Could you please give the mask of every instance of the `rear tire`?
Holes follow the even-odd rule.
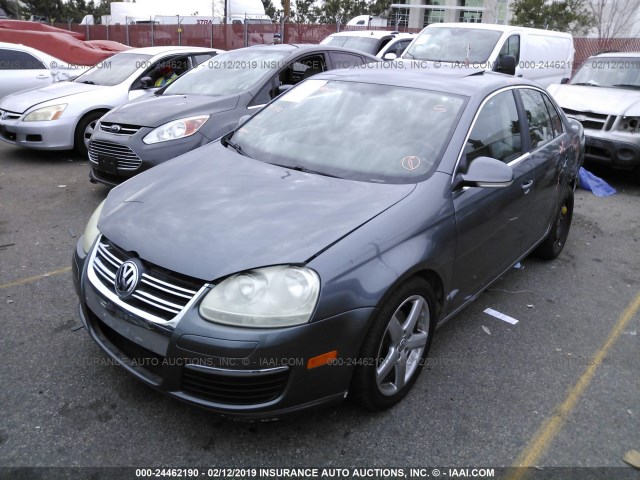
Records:
[[[86,158],[88,154],[88,145],[98,120],[107,113],[103,111],[94,111],[86,114],[78,123],[74,136],[74,150],[81,156]]]
[[[436,307],[435,296],[429,283],[418,277],[411,279],[394,291],[376,315],[365,340],[351,386],[354,396],[365,408],[375,411],[386,409],[397,403],[409,392],[419,375],[430,347],[436,322]]]
[[[535,251],[535,255],[543,259],[551,260],[557,257],[563,249],[567,239],[571,225],[574,202],[573,190],[569,189],[560,204],[552,225],[551,229],[543,242],[539,245]]]

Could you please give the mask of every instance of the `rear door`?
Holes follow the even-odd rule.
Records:
[[[526,125],[525,142],[528,143],[536,188],[534,194],[534,205],[530,215],[531,221],[529,225],[530,231],[528,235],[530,247],[544,236],[556,212],[563,186],[560,182],[569,164],[570,158],[572,152],[569,137],[563,129],[562,122],[558,113],[547,94],[540,90],[532,88],[521,88],[516,91],[521,101],[523,115],[526,119]]]
[[[513,89],[508,89],[489,97],[481,107],[468,138],[456,173],[464,173],[472,162],[480,156],[495,158],[508,164],[513,169],[514,181],[510,186],[503,188],[466,187],[453,192],[453,200],[456,218],[457,238],[456,261],[454,276],[454,289],[457,293],[453,300],[454,308],[479,292],[478,285],[484,286],[521,257],[525,250],[528,227],[528,213],[533,203],[533,173],[531,160],[523,145],[523,132]]]

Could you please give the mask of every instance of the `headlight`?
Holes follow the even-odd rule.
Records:
[[[619,130],[628,133],[640,133],[640,117],[622,117],[621,121],[619,125]]]
[[[145,144],[153,144],[173,140],[190,136],[197,132],[203,124],[207,121],[210,116],[208,115],[201,116],[196,116],[172,121],[161,126],[153,130],[142,139]]]
[[[318,300],[320,285],[318,274],[308,268],[291,266],[277,266],[258,269],[233,275],[214,287],[206,296],[200,305],[200,316],[215,323],[246,327],[263,328],[284,327],[308,323]]]
[[[27,122],[32,121],[46,121],[57,120],[61,115],[66,108],[68,104],[60,104],[62,105],[57,105],[45,107],[35,110],[26,115],[23,121]]]
[[[85,253],[88,253],[95,240],[100,233],[97,227],[97,224],[105,201],[103,200],[93,213],[90,218],[85,229],[83,237],[83,249]]]

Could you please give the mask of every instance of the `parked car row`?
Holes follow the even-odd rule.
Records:
[[[407,395],[421,372],[437,326],[450,319],[530,252],[551,260],[560,254],[566,243],[572,219],[574,191],[585,148],[584,130],[578,121],[569,119],[547,91],[535,82],[478,67],[434,69],[406,60],[402,68],[394,68],[365,53],[327,45],[275,45],[245,48],[194,62],[193,51],[171,52],[171,60],[190,58],[192,68],[149,96],[152,75],[169,57],[149,57],[145,67],[117,77],[118,90],[137,97],[88,124],[68,122],[88,150],[93,179],[110,185],[137,174],[111,190],[90,219],[74,253],[72,267],[82,323],[99,346],[131,375],[174,398],[236,418],[269,418],[354,397],[371,411],[389,408]],[[0,100],[0,109],[21,115],[12,124],[0,119],[4,134],[32,113],[42,124],[61,118],[75,93],[8,111],[4,106],[27,102],[38,89]],[[49,92],[75,83],[85,88],[107,85],[105,69],[94,69],[72,82],[39,89]],[[81,101],[95,104],[104,87]],[[135,49],[119,55],[140,55]]]

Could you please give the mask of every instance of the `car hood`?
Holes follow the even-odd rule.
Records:
[[[61,82],[12,94],[5,97],[0,101],[0,109],[18,113],[23,113],[31,107],[41,103],[57,99],[87,92],[95,92],[109,87],[104,86],[85,84],[73,82]]]
[[[636,115],[640,114],[640,91],[623,88],[596,87],[573,85],[561,85],[556,84],[548,86],[548,90],[560,106],[564,109],[569,109],[578,111],[604,114],[609,115],[623,115],[628,113],[631,115]],[[628,111],[633,108],[634,114]]]
[[[234,109],[238,103],[239,95],[219,97],[188,95],[159,95],[128,103],[111,111],[104,117],[103,121],[155,128],[170,121],[190,116],[202,114],[212,114]]]
[[[234,273],[257,267],[280,264],[302,264],[411,193],[416,185],[373,184],[333,178],[286,169],[242,156],[215,142],[149,170],[114,188],[107,198],[98,225],[100,231],[115,244],[147,261],[175,272],[209,281]]]

